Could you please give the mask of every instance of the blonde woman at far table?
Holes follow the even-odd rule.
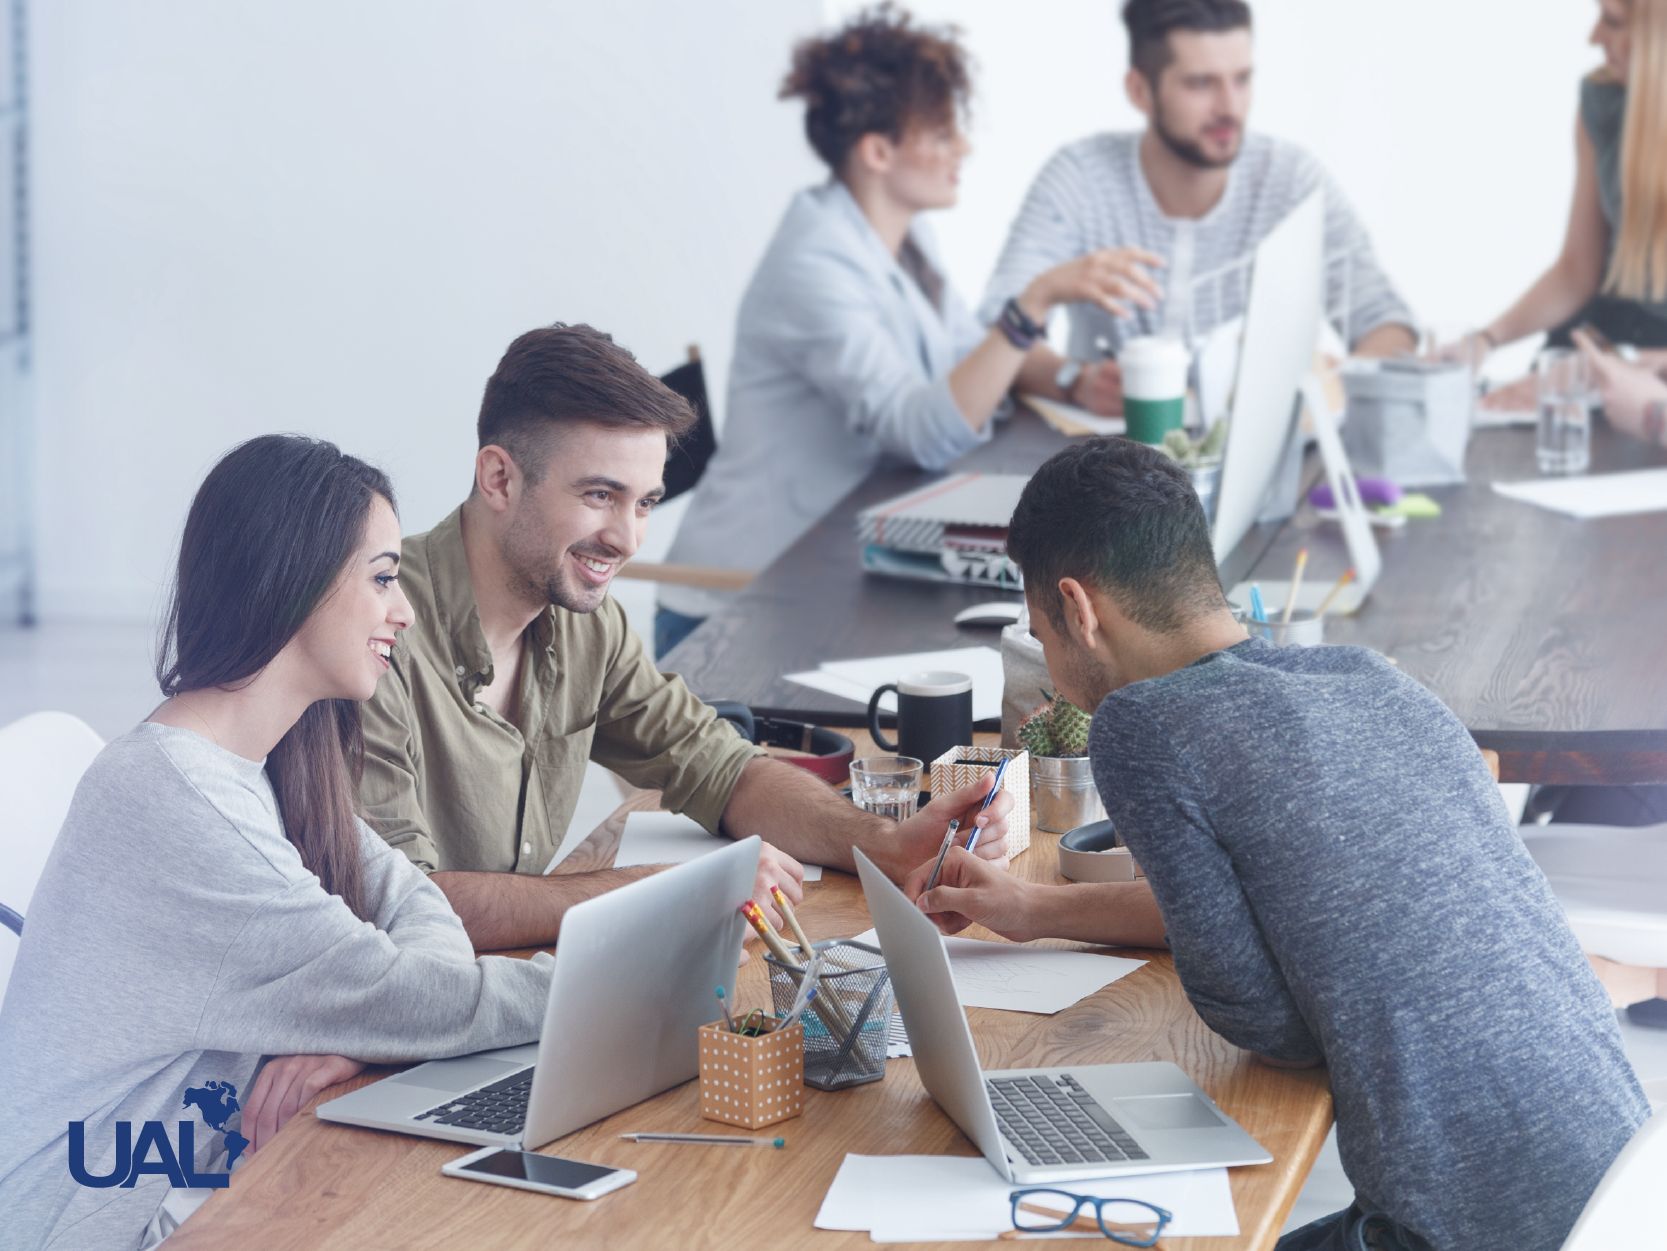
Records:
[[[674,562],[747,571],[764,569],[885,459],[937,471],[989,438],[993,419],[1057,305],[1088,302],[1118,316],[1154,306],[1162,293],[1148,270],[1162,261],[1141,249],[1105,247],[1042,272],[1003,306],[993,328],[981,325],[945,278],[943,262],[920,213],[956,205],[961,165],[971,149],[961,125],[972,89],[965,54],[952,30],[918,26],[902,10],[881,5],[826,36],[799,43],[780,95],[805,101],[805,135],[831,177],[795,195],[748,288],[740,307],[723,436],[667,558]],[[661,656],[730,597],[714,589],[663,586],[654,639]]]
[[[1499,317],[1441,349],[1439,355],[1481,366],[1496,348],[1546,330],[1549,345],[1569,345],[1572,331],[1590,323],[1631,358],[1655,371],[1667,367],[1667,0],[1598,0],[1589,41],[1603,52],[1603,64],[1581,81],[1575,134],[1576,180],[1562,249],[1553,264]],[[1536,403],[1534,378],[1530,375],[1490,392],[1483,405],[1503,409],[1529,409]],[[1646,437],[1641,404],[1636,414],[1616,422],[1629,432]]]

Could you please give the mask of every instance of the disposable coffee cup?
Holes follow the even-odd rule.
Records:
[[[1190,355],[1185,345],[1175,339],[1141,336],[1126,343],[1117,355],[1122,379],[1127,438],[1147,444],[1160,444],[1168,431],[1183,428]]]

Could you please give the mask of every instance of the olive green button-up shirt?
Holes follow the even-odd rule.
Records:
[[[663,790],[665,807],[688,814],[714,833],[745,763],[760,752],[743,741],[677,678],[657,673],[618,604],[609,597],[594,614],[578,614],[553,606],[534,620],[524,635],[515,724],[479,702],[475,693],[492,682],[492,658],[480,626],[463,546],[459,510],[429,532],[404,539],[399,579],[414,609],[414,623],[398,637],[390,671],[363,710],[366,758],[360,797],[365,820],[424,870],[544,872],[572,818],[587,761],[593,759],[641,787]]]

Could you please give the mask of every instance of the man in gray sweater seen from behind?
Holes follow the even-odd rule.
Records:
[[[1160,451],[1120,439],[1094,439],[1060,452],[1032,477],[1011,520],[1007,550],[1023,571],[1032,624],[1060,693],[1094,714],[1089,745],[1098,789],[1146,881],[1058,886],[1027,883],[954,853],[919,906],[948,930],[975,920],[1019,941],[1045,936],[1169,948],[1191,1004],[1220,1036],[1276,1064],[1328,1066],[1343,1166],[1356,1191],[1352,1207],[1282,1239],[1280,1251],[1556,1250],[1610,1163],[1649,1113],[1608,1003],[1544,878],[1524,849],[1474,741],[1444,704],[1373,651],[1350,646],[1279,647],[1248,637],[1224,602],[1204,514],[1183,470]],[[918,870],[904,885],[918,892],[926,873]]]

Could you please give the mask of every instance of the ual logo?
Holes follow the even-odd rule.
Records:
[[[97,1177],[89,1172],[86,1161],[86,1122],[69,1122],[68,1163],[72,1178],[81,1185],[96,1188],[133,1187],[142,1175],[166,1176],[172,1186],[184,1188],[223,1188],[229,1185],[230,1169],[249,1142],[239,1132],[227,1128],[227,1122],[239,1109],[236,1088],[229,1082],[211,1081],[202,1087],[186,1089],[181,1106],[199,1108],[205,1123],[222,1136],[227,1150],[226,1172],[196,1173],[195,1122],[182,1120],[176,1123],[177,1145],[169,1137],[167,1124],[159,1121],[142,1122],[135,1140],[132,1121],[118,1121],[115,1125],[115,1164],[109,1173]]]

